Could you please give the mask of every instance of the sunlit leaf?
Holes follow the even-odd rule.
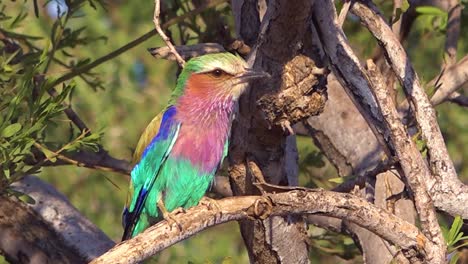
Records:
[[[14,123],[16,124],[12,124],[3,129],[2,134],[3,137],[7,138],[11,137],[20,131],[22,127],[22,125],[18,123]]]

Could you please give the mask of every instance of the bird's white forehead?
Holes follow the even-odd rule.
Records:
[[[228,55],[222,56],[218,56],[217,59],[211,60],[206,61],[206,62],[203,66],[201,72],[207,72],[212,71],[216,69],[220,69],[231,75],[237,75],[245,71],[248,67],[247,63],[241,58],[230,54]]]

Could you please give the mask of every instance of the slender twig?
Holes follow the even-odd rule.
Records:
[[[342,9],[340,11],[339,18],[338,16],[337,22],[340,27],[344,26],[343,25],[349,10],[352,0],[345,0],[343,4]]]
[[[164,32],[161,27],[159,20],[160,12],[160,0],[155,0],[155,4],[153,21],[155,26],[155,28],[158,33],[166,44],[167,46],[175,57],[180,67],[184,68],[185,62],[184,60],[177,51],[174,46],[171,42],[169,38]]]
[[[80,167],[86,167],[95,169],[103,171],[114,172],[122,173],[128,175],[129,171],[127,167],[129,167],[129,164],[121,164],[124,166],[109,166],[109,164],[102,164],[102,162],[93,163],[86,162],[87,157],[82,157],[90,154],[81,152],[75,157],[71,157],[61,154],[63,149],[56,151],[51,150],[44,146],[36,142],[34,145],[35,146],[43,151],[45,150],[51,152],[53,156],[46,157],[46,161],[50,161],[50,164],[55,166],[57,162],[50,159],[58,159],[64,162],[58,165],[74,165]],[[47,166],[45,162],[41,162],[40,166]],[[105,156],[100,158],[103,159],[114,158]],[[95,158],[99,158],[97,154],[92,156]],[[125,161],[115,160],[119,162],[123,162]]]

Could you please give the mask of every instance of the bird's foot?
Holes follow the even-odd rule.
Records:
[[[209,210],[213,210],[213,208],[216,212],[217,215],[217,213],[222,214],[220,205],[219,204],[216,200],[206,196],[205,196],[200,200],[199,204],[208,207]]]
[[[160,199],[157,204],[157,205],[163,216],[164,220],[166,220],[168,223],[171,229],[174,224],[176,225],[180,233],[182,231],[182,227],[180,223],[174,218],[174,216],[180,213],[185,213],[185,209],[181,207],[177,208],[171,212],[168,212],[164,204]]]

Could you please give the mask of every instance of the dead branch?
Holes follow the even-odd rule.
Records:
[[[376,65],[369,59],[367,63],[369,76],[373,84],[372,88],[374,89],[375,96],[383,115],[392,140],[392,144],[410,188],[414,195],[415,204],[419,215],[422,231],[431,241],[427,246],[428,260],[432,263],[445,263],[446,244],[440,228],[432,201],[426,190],[425,180],[431,177],[431,173],[420,153],[416,145],[408,134],[399,118],[398,113],[392,99],[388,96],[384,83],[384,78],[378,70]]]
[[[371,3],[356,2],[351,6],[351,11],[360,18],[362,22],[374,36],[385,51],[385,54],[388,62],[397,76],[407,95],[414,106],[414,113],[423,138],[427,145],[429,155],[430,166],[433,177],[425,179],[426,185],[437,208],[452,215],[460,215],[467,220],[468,216],[468,207],[464,207],[459,204],[468,204],[468,187],[459,181],[453,162],[449,156],[436,118],[435,111],[420,84],[419,79],[415,72],[403,47],[384,20],[379,14]]]
[[[322,190],[296,190],[283,193],[271,194],[264,196],[244,196],[227,198],[217,201],[221,211],[211,210],[203,205],[192,208],[183,213],[174,216],[176,221],[183,228],[181,233],[175,223],[169,224],[163,221],[151,227],[141,234],[132,239],[119,244],[103,255],[91,262],[92,264],[115,263],[137,263],[155,254],[176,243],[212,226],[231,221],[246,219],[264,219],[270,216],[275,216],[293,214],[312,214],[317,213],[343,219],[357,224],[377,234],[391,243],[400,247],[405,255],[412,261],[425,261],[427,246],[430,241],[414,226],[383,209],[378,208],[364,200],[349,194],[336,193]]]
[[[359,59],[354,53],[344,33],[339,25],[334,4],[331,0],[321,1],[313,11],[313,19],[326,53],[330,60],[332,70],[353,103],[364,118],[388,157],[390,157],[390,152],[386,147],[385,140],[382,135],[383,128],[382,117],[370,90],[370,85],[364,69],[361,65]]]

